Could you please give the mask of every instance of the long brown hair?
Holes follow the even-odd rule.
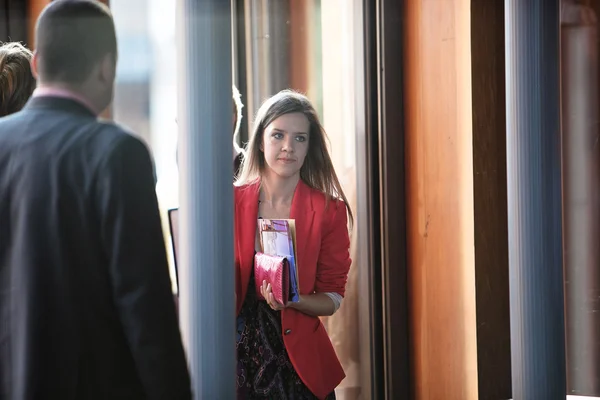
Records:
[[[308,152],[300,171],[300,177],[304,183],[313,188],[322,192],[326,198],[326,205],[331,198],[343,200],[348,212],[351,227],[353,223],[353,215],[348,202],[334,168],[327,146],[328,139],[325,131],[314,108],[307,97],[295,91],[287,89],[281,91],[265,101],[258,110],[254,124],[253,130],[235,185],[242,186],[258,180],[263,176],[266,166],[264,155],[260,148],[263,141],[264,131],[268,125],[283,115],[293,113],[302,113],[309,120],[309,145]]]
[[[32,74],[30,66],[30,61],[32,57],[32,52],[18,42],[11,42],[0,45],[0,116],[8,115],[18,111],[26,104],[36,86],[36,82]]]

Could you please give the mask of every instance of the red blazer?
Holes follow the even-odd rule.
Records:
[[[346,208],[343,202],[331,200],[327,208],[324,194],[300,181],[296,188],[291,207],[290,218],[295,220],[297,235],[297,258],[300,290],[300,294],[309,294],[317,292],[336,292],[343,296],[351,260],[349,254],[349,239]],[[345,376],[326,331],[319,318],[307,315],[291,308],[282,310],[281,316],[283,339],[292,364],[305,385],[318,397],[323,399],[332,392]],[[258,210],[259,183],[235,188],[235,254],[236,276],[237,313],[239,314],[247,291],[254,258]]]

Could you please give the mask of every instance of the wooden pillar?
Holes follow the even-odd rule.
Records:
[[[28,3],[28,47],[33,50],[35,47],[35,27],[39,16],[44,7],[52,1],[50,0],[29,0]]]
[[[470,0],[446,0],[442,1],[406,0],[405,5],[405,93],[406,181],[408,269],[410,287],[412,368],[415,399],[469,400],[478,398],[474,239],[473,158]]]
[[[289,65],[290,71],[290,87],[305,93],[309,90],[310,76],[310,67],[309,63],[310,51],[310,38],[309,33],[311,25],[311,1],[303,0],[289,0],[290,11],[289,34],[291,39],[289,53],[290,61]]]

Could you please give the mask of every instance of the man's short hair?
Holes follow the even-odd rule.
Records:
[[[90,74],[95,66],[108,54],[113,54],[116,62],[117,44],[114,23],[111,13],[107,6],[96,0],[55,0],[46,7],[38,19],[36,27],[36,50],[38,54],[38,73],[41,80],[45,82],[82,83]]]
[[[32,74],[30,63],[32,56],[31,51],[17,42],[8,42],[0,45],[0,116],[8,115],[18,111],[26,104],[36,86],[36,82]]]

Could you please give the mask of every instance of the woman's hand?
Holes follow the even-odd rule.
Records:
[[[285,305],[282,304],[275,300],[270,283],[268,284],[264,279],[260,290],[268,305],[273,309],[279,311],[289,307],[295,309],[308,315],[317,317],[322,316],[331,316],[335,311],[335,305],[332,299],[324,293],[315,293],[311,295],[301,295],[299,302],[289,302]]]
[[[261,294],[265,299],[268,305],[273,309],[278,311],[282,310],[287,307],[275,300],[272,290],[271,284],[266,282],[267,281],[263,280],[261,288]]]

